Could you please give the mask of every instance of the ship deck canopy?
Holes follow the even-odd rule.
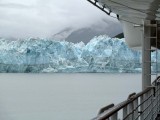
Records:
[[[129,17],[134,18],[132,17],[141,19],[156,20],[160,20],[160,0],[97,0],[98,3],[103,6],[110,11],[111,11],[117,14],[128,18]]]
[[[160,49],[160,14],[160,0],[87,0],[90,2],[94,5],[96,6],[104,12],[108,14],[108,15],[112,15],[110,14],[113,13],[117,14],[117,18],[121,21],[123,22],[124,21],[129,23],[133,25],[139,25],[143,23],[141,22],[145,20],[158,21],[159,32],[157,38],[157,44],[156,42],[152,40],[151,45],[153,47],[158,47],[156,48]],[[136,41],[138,44],[138,39],[137,42],[134,38],[134,41]],[[130,40],[130,42],[133,41],[133,40]],[[126,32],[125,30],[124,33]],[[139,36],[138,38],[140,38]],[[137,33],[138,35],[138,32]]]

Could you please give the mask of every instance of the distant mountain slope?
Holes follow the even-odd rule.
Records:
[[[89,28],[84,28],[77,30],[71,33],[66,39],[66,41],[73,42],[73,43],[77,43],[81,41],[85,42],[83,43],[87,43],[95,36],[97,36],[101,34],[107,34],[103,31],[96,31],[95,29]]]
[[[124,38],[124,34],[122,33],[121,33],[117,35],[116,34],[115,38]]]
[[[75,43],[82,41],[86,44],[87,43],[95,36],[103,35],[107,35],[111,37],[113,37],[120,33],[122,33],[122,28],[120,24],[121,23],[115,22],[114,22],[104,19],[101,20],[101,21],[94,24],[90,26],[85,27],[77,29],[76,29],[69,27],[62,30],[56,34],[51,37],[54,39],[64,40]]]
[[[59,40],[62,40],[67,38],[74,30],[73,28],[69,27],[67,28],[66,28],[57,33],[52,36],[52,38]]]

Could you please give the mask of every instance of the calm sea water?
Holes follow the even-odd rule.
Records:
[[[0,120],[89,120],[94,117],[95,117],[97,113],[100,108],[107,105],[111,103],[118,103],[122,101],[127,98],[129,93],[135,92],[139,92],[141,89],[141,74],[90,74],[85,74],[0,74]]]

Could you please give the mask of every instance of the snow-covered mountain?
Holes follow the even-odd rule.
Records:
[[[113,37],[120,33],[122,33],[122,29],[121,24],[117,22],[113,22],[105,19],[102,19],[102,20],[89,26],[84,27],[80,28],[76,28],[68,27],[53,35],[51,38],[57,40],[65,40],[69,42],[77,43],[82,41],[86,44],[95,36],[103,35],[105,34],[111,37]]]
[[[66,28],[57,33],[52,36],[53,39],[58,40],[64,40],[73,32],[74,32],[75,29],[70,27],[69,27],[67,28]]]

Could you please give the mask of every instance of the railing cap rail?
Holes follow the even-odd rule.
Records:
[[[155,88],[154,86],[152,87],[153,86],[146,88],[146,89],[132,97],[132,99],[129,99],[124,101],[117,105],[112,108],[110,108],[110,109],[106,111],[101,114],[100,114],[96,117],[91,120],[104,120],[109,117],[113,115],[123,108],[127,106],[127,105],[131,103],[138,98],[144,94]]]

